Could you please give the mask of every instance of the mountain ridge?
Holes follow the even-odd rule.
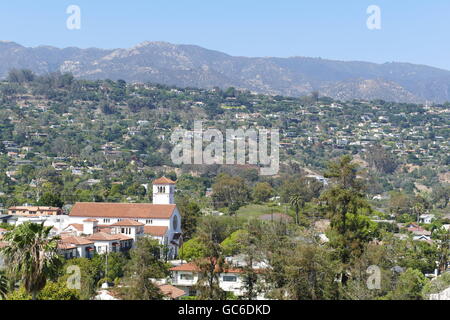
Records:
[[[188,44],[174,44],[162,41],[144,41],[132,47],[111,49],[66,47],[60,48],[50,46],[26,47],[11,41],[0,41],[0,78],[5,78],[9,70],[13,68],[29,69],[39,74],[51,72],[71,72],[78,78],[92,80],[102,79],[123,80],[130,82],[149,82],[186,87],[212,88],[217,87],[225,88],[231,86],[259,93],[290,96],[302,96],[318,90],[321,95],[343,100],[358,99],[380,99],[401,102],[422,103],[428,101],[442,103],[450,100],[450,71],[433,67],[403,62],[388,62],[380,64],[362,61],[344,61],[298,56],[285,58],[271,57],[251,57],[233,56],[222,52]]]

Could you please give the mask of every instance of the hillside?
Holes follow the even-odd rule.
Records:
[[[346,62],[304,57],[278,58],[269,57],[259,58],[237,57],[191,45],[178,45],[162,42],[144,42],[132,48],[108,50],[92,48],[87,49],[71,48],[60,49],[48,46],[28,48],[12,42],[2,41],[0,45],[0,78],[5,78],[11,68],[27,68],[39,74],[58,71],[72,73],[79,78],[93,80],[100,79],[125,80],[129,82],[147,82],[186,87],[210,88],[217,87],[225,88],[234,87],[271,95],[302,96],[318,90],[321,95],[343,100],[360,99],[381,99],[389,101],[421,103],[426,101],[441,102],[450,101],[450,72],[432,67],[402,63],[390,63],[380,64],[352,61]]]

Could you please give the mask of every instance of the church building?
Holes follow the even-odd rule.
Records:
[[[76,203],[69,214],[70,220],[68,228],[72,228],[75,232],[77,229],[80,234],[91,234],[109,232],[115,234],[122,234],[133,238],[134,242],[141,236],[149,236],[159,241],[161,245],[166,245],[169,251],[168,255],[171,259],[176,257],[182,240],[181,217],[174,200],[175,188],[176,182],[164,177],[153,181],[153,203]]]

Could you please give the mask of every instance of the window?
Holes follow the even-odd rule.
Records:
[[[172,226],[173,224],[173,229],[176,230],[177,230],[178,226],[178,217],[176,214],[173,219]]]
[[[193,280],[193,275],[191,274],[180,274],[180,280]]]
[[[110,219],[103,219],[103,223],[110,223]]]
[[[147,219],[146,222],[146,224],[153,224],[153,220],[149,219]]]
[[[235,282],[237,281],[237,277],[235,276],[223,276],[223,281],[226,282]]]

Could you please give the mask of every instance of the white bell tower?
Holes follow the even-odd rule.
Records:
[[[170,179],[163,177],[158,179],[153,182],[153,204],[175,204],[174,197],[175,191],[175,187],[176,183]]]

